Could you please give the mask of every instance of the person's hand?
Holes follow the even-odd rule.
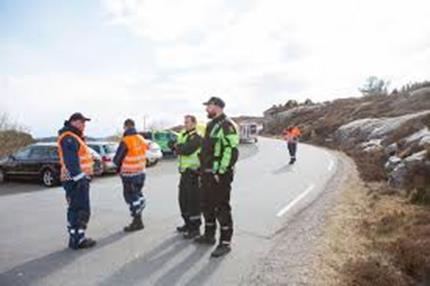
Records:
[[[219,183],[220,182],[220,178],[219,174],[214,174],[214,179],[216,183]]]
[[[89,179],[85,176],[83,177],[77,181],[76,182],[77,185],[76,186],[78,190],[84,189],[88,186],[89,182]]]

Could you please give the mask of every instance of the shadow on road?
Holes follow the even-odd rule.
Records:
[[[79,250],[77,251],[69,249],[63,249],[42,257],[38,258],[17,266],[10,270],[0,274],[1,286],[14,285],[30,285],[60,270],[73,262],[78,258],[86,254],[111,244],[126,236],[122,231],[121,232],[117,232],[99,240],[97,246],[94,248],[86,250]]]
[[[205,283],[219,267],[221,264],[223,260],[223,258],[218,258],[216,259],[210,259],[202,269],[191,279],[184,285],[189,286],[193,286],[204,285]]]
[[[179,236],[173,236],[168,238],[147,253],[126,264],[116,271],[109,277],[100,284],[103,285],[133,285],[143,283],[159,270],[168,262],[172,260],[172,258],[187,248],[191,244]]]
[[[159,278],[154,284],[159,286],[170,285],[175,285],[180,279],[183,275],[197,264],[206,254],[212,248],[204,247],[196,247],[195,251],[194,251],[184,259],[176,264],[176,266],[166,271],[166,274]]]
[[[273,171],[272,174],[277,175],[288,172],[290,172],[294,171],[293,165],[286,164],[288,165],[285,165],[280,168]]]

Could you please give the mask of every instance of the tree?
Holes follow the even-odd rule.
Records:
[[[298,102],[295,100],[288,100],[286,104],[285,105],[286,108],[291,108],[296,107],[298,106]]]
[[[390,83],[389,82],[379,78],[375,76],[370,76],[366,81],[365,83],[359,90],[363,95],[368,96],[380,95],[384,95],[388,94],[388,88]]]
[[[313,105],[314,104],[312,100],[308,98],[308,100],[307,98],[304,102],[304,105]]]

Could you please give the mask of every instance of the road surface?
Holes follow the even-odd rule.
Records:
[[[148,170],[145,191],[147,199],[147,207],[144,212],[145,230],[127,235],[121,231],[123,226],[129,223],[128,207],[123,202],[120,179],[114,176],[105,177],[94,180],[91,187],[92,215],[87,234],[98,241],[97,247],[90,250],[73,251],[66,248],[67,236],[65,225],[65,206],[64,193],[60,187],[48,189],[32,184],[6,183],[0,186],[0,285],[196,285],[246,285],[251,273],[273,244],[274,239],[295,215],[317,198],[335,173],[337,166],[336,157],[323,149],[303,144],[299,146],[297,163],[293,166],[288,165],[287,149],[284,142],[271,139],[260,138],[258,145],[245,145],[241,147],[241,159],[238,164],[232,194],[233,213],[235,228],[233,251],[226,257],[219,259],[210,258],[211,247],[199,246],[181,238],[173,229],[181,223],[177,202],[177,187],[178,177],[175,160],[167,160]]]

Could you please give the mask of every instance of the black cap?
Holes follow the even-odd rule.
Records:
[[[212,104],[220,107],[223,108],[225,107],[225,103],[221,98],[217,97],[212,97],[206,102],[202,104],[207,105],[208,105]]]
[[[69,122],[79,120],[86,121],[90,121],[91,119],[84,116],[82,113],[77,112],[73,114],[72,114],[69,119]]]
[[[134,127],[135,125],[135,124],[134,120],[130,119],[126,119],[124,123],[124,126],[130,127]]]

